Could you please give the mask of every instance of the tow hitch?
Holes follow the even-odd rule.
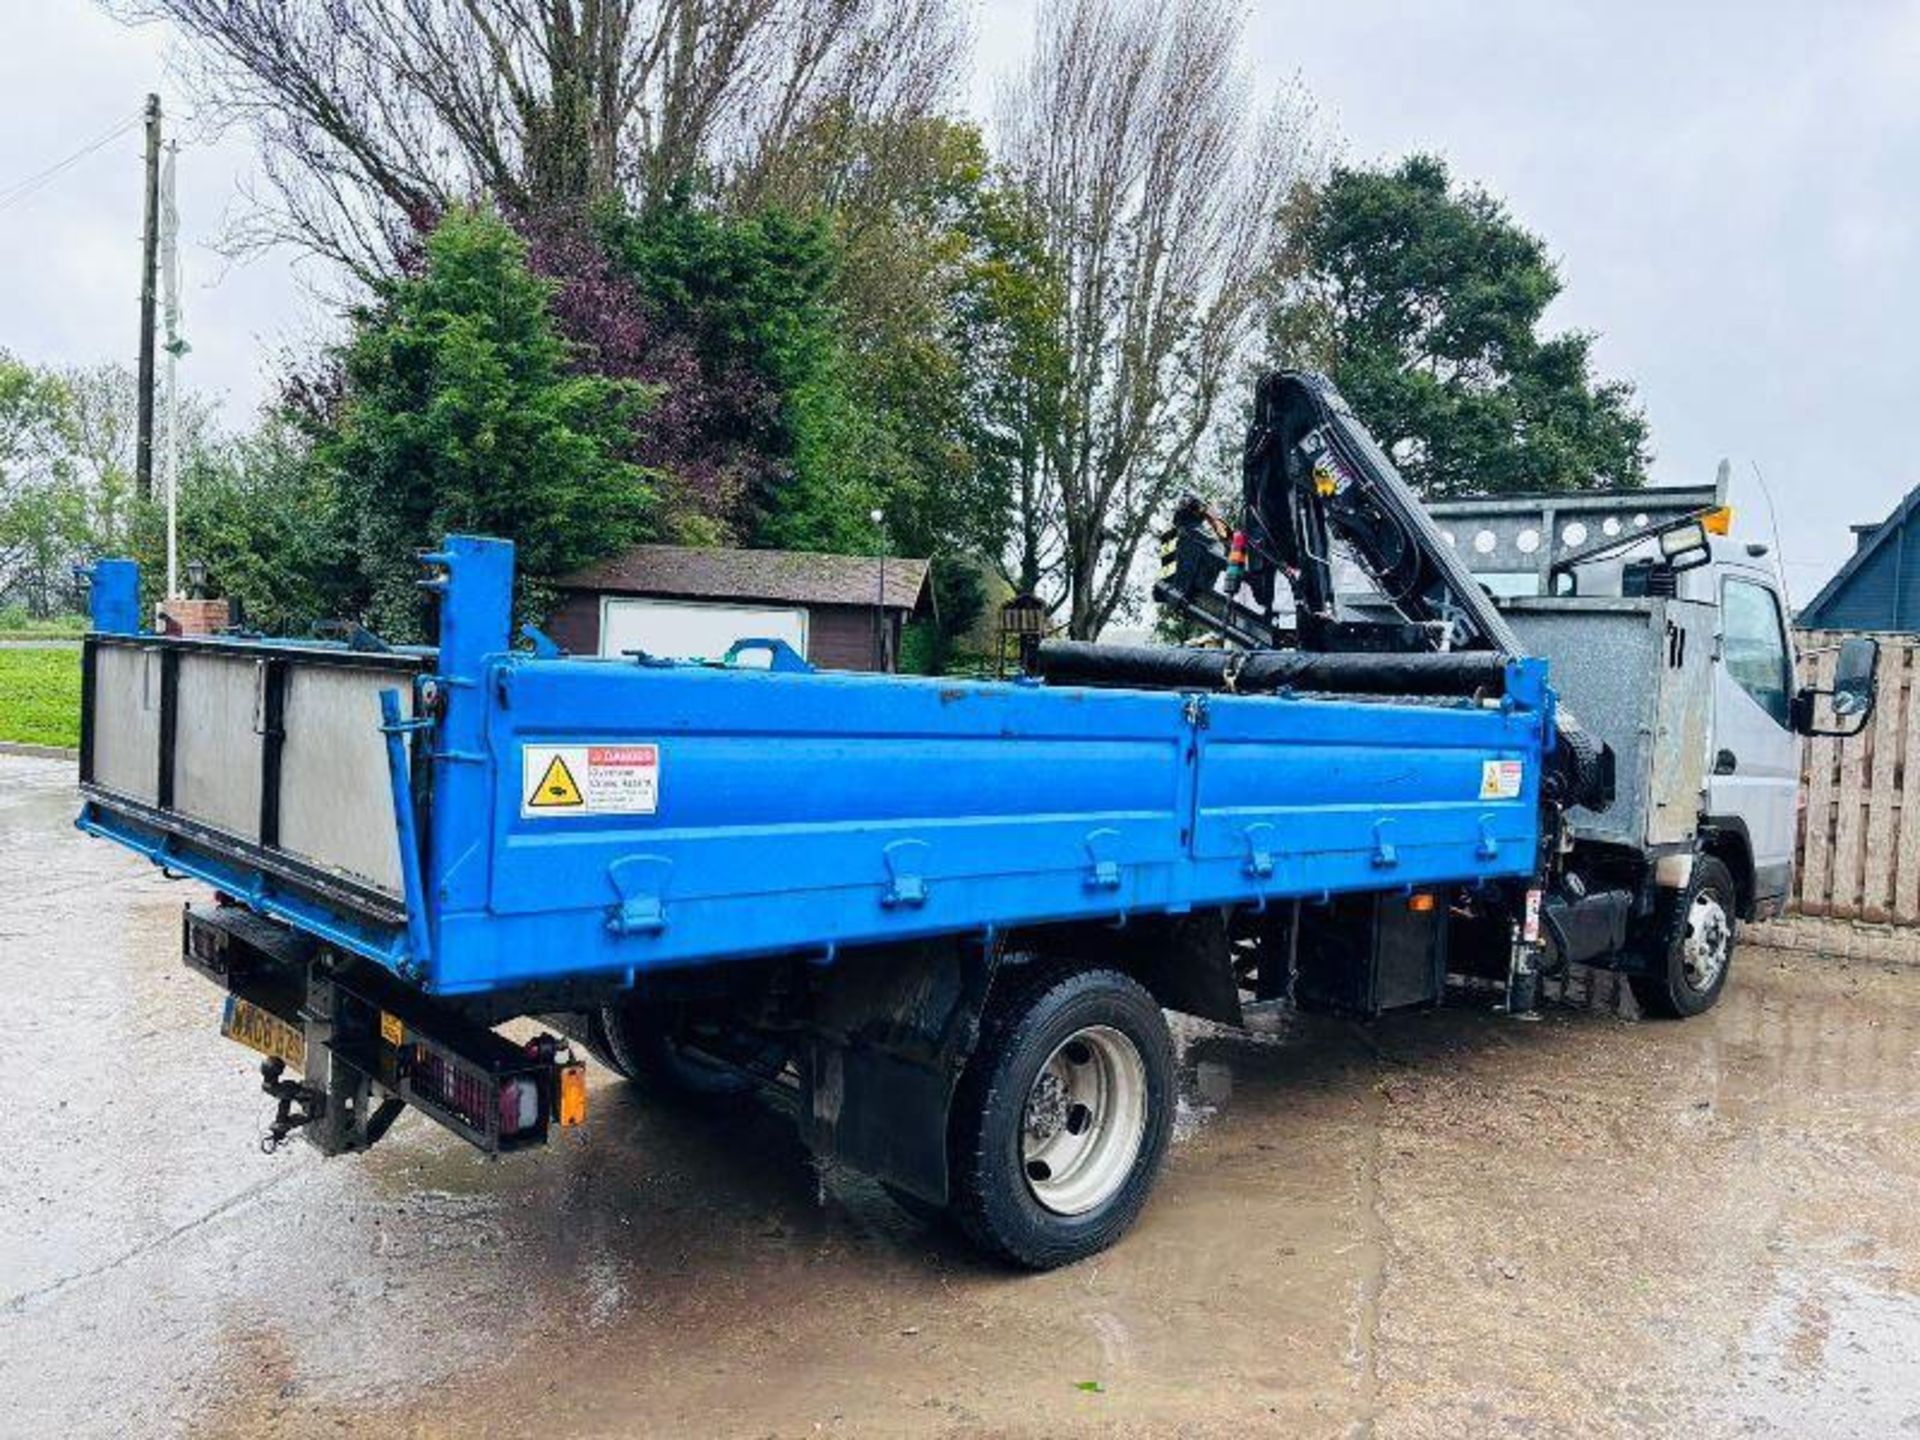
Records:
[[[284,1078],[287,1062],[275,1056],[262,1062],[262,1090],[277,1101],[275,1118],[260,1142],[262,1153],[273,1155],[295,1131],[323,1118],[326,1107],[326,1095],[297,1080]],[[352,1149],[366,1149],[381,1139],[405,1107],[403,1101],[389,1096],[382,1100],[368,1119]]]

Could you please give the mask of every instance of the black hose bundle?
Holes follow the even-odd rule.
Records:
[[[1046,640],[1037,645],[1030,668],[1034,674],[1055,685],[1196,690],[1256,694],[1288,689],[1312,692],[1390,696],[1500,696],[1505,694],[1506,658],[1490,651],[1438,653],[1367,653],[1282,650],[1235,651],[1193,648],[1114,646],[1067,640]]]
[[[1507,656],[1493,651],[1385,653],[1116,646],[1052,639],[1041,641],[1031,653],[1027,670],[1051,685],[1270,694],[1281,690],[1370,696],[1496,698],[1505,695]],[[1547,769],[1547,797],[1559,805],[1605,810],[1614,798],[1613,758],[1610,749],[1563,707],[1557,711],[1558,742]]]

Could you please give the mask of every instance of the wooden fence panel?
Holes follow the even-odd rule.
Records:
[[[1912,644],[1889,648],[1884,659],[1898,653],[1902,658],[1904,712],[1901,725],[1901,748],[1899,764],[1892,782],[1902,802],[1895,834],[1895,876],[1892,901],[1892,919],[1895,924],[1920,925],[1920,800],[1908,801],[1904,795],[1909,782],[1920,788],[1920,783],[1920,713],[1920,658]]]
[[[1908,774],[1920,779],[1920,661],[1913,636],[1882,636],[1877,713],[1863,734],[1843,740],[1823,738],[1807,741],[1803,759],[1801,820],[1798,828],[1794,908],[1805,914],[1920,925],[1920,804],[1905,803]],[[1827,689],[1832,683],[1837,646],[1847,636],[1836,632],[1800,632],[1799,683]]]
[[[1834,824],[1835,780],[1839,767],[1836,740],[1818,739],[1807,742],[1803,752],[1801,823],[1799,827],[1800,849],[1796,866],[1796,901],[1800,910],[1809,915],[1826,915],[1830,906]],[[1800,684],[1829,685],[1836,660],[1832,650],[1814,650],[1810,644],[1800,657]]]
[[[1885,924],[1892,914],[1892,888],[1896,859],[1895,834],[1901,796],[1895,778],[1898,773],[1898,751],[1907,698],[1910,651],[1909,647],[1889,648],[1881,676],[1880,698],[1863,740],[1863,800],[1861,878],[1858,917]]]

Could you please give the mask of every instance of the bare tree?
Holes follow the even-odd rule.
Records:
[[[856,122],[924,114],[948,96],[964,41],[951,0],[105,0],[127,20],[171,20],[189,41],[188,73],[210,117],[248,123],[261,139],[272,196],[251,238],[296,241],[366,274],[383,270],[416,224],[453,202],[485,193],[516,209],[620,195],[643,203],[694,177],[759,185],[793,137],[836,115]]]
[[[1028,68],[1001,94],[1000,132],[1007,162],[1029,193],[1058,286],[1057,364],[1031,414],[1040,420],[1030,472],[1020,477],[1013,572],[1056,593],[1073,636],[1095,637],[1123,605],[1140,545],[1193,467],[1219,416],[1224,388],[1242,378],[1263,287],[1281,251],[1283,201],[1312,165],[1314,124],[1302,94],[1291,89],[1259,115],[1240,55],[1243,8],[1230,0],[1044,0]]]

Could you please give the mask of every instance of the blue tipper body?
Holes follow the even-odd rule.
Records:
[[[437,554],[441,643],[366,705],[368,735],[382,733],[385,773],[339,775],[340,784],[389,786],[398,893],[390,906],[354,903],[352,886],[326,884],[325,858],[284,865],[258,843],[228,843],[218,827],[125,800],[83,767],[83,829],[118,840],[439,994],[467,994],[795,952],[829,965],[843,947],[1070,920],[1101,919],[1532,875],[1539,859],[1541,766],[1555,730],[1544,662],[1513,660],[1499,703],[1177,693],[580,658],[508,651],[512,548],[500,542],[454,537]],[[126,574],[114,569],[96,579],[94,643],[130,643]],[[318,649],[269,641],[205,641],[223,657],[274,657],[294,667]],[[302,714],[287,712],[288,745]]]

